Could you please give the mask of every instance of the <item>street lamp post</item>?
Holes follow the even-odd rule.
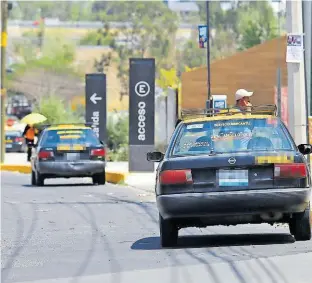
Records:
[[[211,82],[210,63],[210,20],[210,12],[209,1],[206,1],[206,16],[207,34],[207,72],[207,78],[208,96],[208,101],[210,108],[211,106]]]
[[[0,126],[1,140],[0,163],[4,163],[5,147],[5,122],[6,116],[5,105],[6,89],[5,85],[6,65],[6,57],[7,35],[7,26],[8,10],[12,8],[12,5],[7,2],[6,0],[2,0],[1,3],[1,94],[0,92],[1,98],[1,128]]]

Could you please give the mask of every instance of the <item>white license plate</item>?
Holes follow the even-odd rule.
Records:
[[[219,186],[225,187],[234,186],[248,186],[248,170],[219,170],[218,174],[219,182]]]
[[[80,153],[66,153],[66,159],[68,160],[72,160],[70,161],[75,160],[79,160],[80,158]]]
[[[12,148],[12,144],[6,144],[6,148]]]

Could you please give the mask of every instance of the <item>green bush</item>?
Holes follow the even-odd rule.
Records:
[[[104,36],[98,31],[91,31],[93,32],[88,32],[80,41],[80,45],[84,45],[101,46],[108,46],[112,43],[113,39],[111,36]]]
[[[57,124],[58,123],[77,123],[84,122],[84,121],[83,117],[79,117],[76,113],[72,111],[68,105],[57,96],[46,96],[48,97],[43,97],[37,104],[35,107],[34,112],[40,113],[46,117],[47,117],[47,121],[45,123]]]
[[[128,116],[109,116],[107,123],[107,130],[108,138],[107,145],[109,150],[108,153],[108,160],[113,161],[128,161],[128,143],[129,125],[129,121]]]

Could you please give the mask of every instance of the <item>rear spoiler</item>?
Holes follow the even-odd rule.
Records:
[[[277,116],[277,106],[273,104],[266,104],[268,105],[251,106],[240,109],[235,107],[231,108],[218,109],[214,108],[200,109],[183,109],[181,112],[181,120],[185,120],[197,118],[201,117],[224,116],[235,115],[240,114],[263,115],[268,115]],[[177,122],[176,126],[180,121],[178,120],[179,122]]]

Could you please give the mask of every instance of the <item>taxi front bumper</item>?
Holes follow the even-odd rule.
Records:
[[[45,161],[43,162],[38,162],[36,168],[39,173],[47,176],[56,177],[86,177],[91,176],[98,173],[103,173],[105,170],[105,161],[101,161],[97,160],[95,161],[90,160],[86,161],[66,162]]]

